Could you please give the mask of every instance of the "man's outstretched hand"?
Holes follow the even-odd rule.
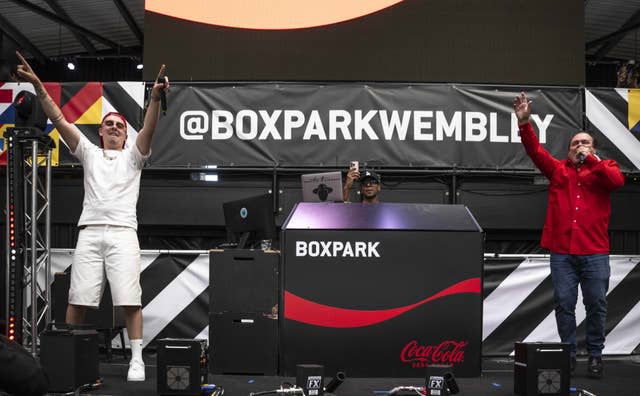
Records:
[[[152,99],[156,100],[160,100],[160,92],[162,91],[167,92],[170,86],[168,77],[166,75],[166,66],[163,64],[160,69],[158,76],[152,88],[152,92],[151,93]]]
[[[16,71],[19,78],[25,81],[33,84],[38,83],[39,79],[29,64],[23,56],[16,50],[16,55],[21,64],[17,65],[17,69]]]
[[[531,102],[523,91],[520,95],[516,96],[513,103],[514,112],[518,120],[518,123],[522,125],[527,123],[530,121],[531,109]]]

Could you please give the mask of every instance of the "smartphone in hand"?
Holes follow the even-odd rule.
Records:
[[[349,169],[351,170],[355,170],[357,173],[359,170],[359,162],[357,161],[351,161],[350,164]]]

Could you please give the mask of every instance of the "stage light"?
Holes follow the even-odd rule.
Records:
[[[76,67],[74,63],[70,61],[70,62],[67,63],[67,68],[72,71],[76,69]]]
[[[143,69],[143,65],[144,64],[141,63],[137,64],[136,68],[137,70],[141,70]]]

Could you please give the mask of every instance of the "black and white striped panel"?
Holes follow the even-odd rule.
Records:
[[[527,256],[505,256],[496,257],[488,255],[484,261],[483,355],[505,356],[512,354],[515,341],[558,341],[553,306],[553,299],[548,256],[537,255]],[[207,251],[143,251],[141,280],[143,293],[144,345],[157,338],[170,337],[208,339],[209,256]],[[640,256],[611,256],[611,278],[608,296],[609,308],[605,354],[628,354],[640,352],[640,296],[636,291],[640,289]],[[54,249],[52,253],[52,272],[65,271],[71,264],[71,250]],[[579,303],[576,312],[578,327],[579,342],[584,342],[584,307]],[[116,337],[113,345],[120,345]]]
[[[485,259],[485,290],[483,326],[483,354],[488,355],[508,355],[513,353],[514,341],[523,341],[527,342],[544,341],[550,342],[559,341],[553,308],[553,297],[548,256],[531,256],[527,257],[504,257],[496,259],[489,258]],[[608,314],[606,328],[607,336],[604,354],[628,354],[640,352],[640,295],[636,292],[640,286],[640,256],[610,256],[611,274],[608,296]],[[580,290],[576,310],[577,331],[579,347],[584,341],[585,311]]]
[[[205,251],[143,251],[141,255],[141,278],[142,292],[144,345],[157,338],[169,337],[194,338],[203,332],[208,339],[209,267],[209,254]],[[62,272],[68,269],[72,262],[72,250],[66,249],[53,249],[51,254],[52,272]],[[117,337],[114,341],[114,346],[120,346]]]
[[[640,140],[631,132],[628,124],[629,102],[628,89],[585,89],[585,114],[589,124],[587,128],[593,132],[599,133],[612,143],[616,147],[609,147],[612,152],[607,156],[616,160],[625,168],[640,169]]]

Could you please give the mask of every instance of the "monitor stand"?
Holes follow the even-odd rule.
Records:
[[[243,232],[238,241],[237,249],[244,249],[248,239],[249,239],[250,233],[251,232]]]

